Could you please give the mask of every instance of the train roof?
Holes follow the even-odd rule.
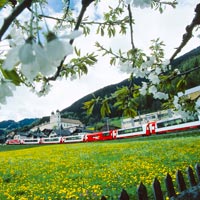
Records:
[[[200,85],[195,87],[194,87],[187,90],[183,93],[182,92],[178,93],[179,98],[180,97],[183,96],[187,96],[192,100],[196,99],[199,95],[200,97]]]

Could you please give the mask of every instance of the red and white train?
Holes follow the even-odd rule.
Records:
[[[183,131],[191,129],[195,129],[200,128],[200,116],[199,116],[192,120],[185,120],[180,117],[181,116],[176,116],[169,119],[158,120],[148,122],[144,124],[135,126],[131,128],[127,128],[105,131],[101,132],[89,133],[74,135],[62,137],[41,138],[29,139],[23,139],[17,138],[5,141],[7,142],[5,143],[9,145],[14,144],[65,144],[69,143],[86,142],[90,142],[101,141],[118,139],[135,137],[136,136],[148,136],[156,134],[161,134],[173,132]]]

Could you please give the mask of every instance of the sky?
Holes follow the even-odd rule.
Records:
[[[27,88],[23,86],[17,88],[12,97],[7,98],[7,105],[1,105],[0,112],[0,121],[7,120],[13,120],[18,121],[27,118],[38,118],[50,115],[52,111],[61,110],[66,108],[84,96],[108,85],[120,82],[129,76],[126,74],[122,74],[116,66],[110,66],[108,57],[104,56],[101,56],[98,62],[94,67],[90,67],[87,75],[82,76],[82,77],[72,81],[70,79],[64,80],[59,80],[53,83],[53,87],[48,95],[44,97],[38,97]],[[158,11],[154,11],[150,9],[145,9],[133,8],[133,15],[135,19],[134,32],[134,37],[135,45],[148,53],[148,48],[150,45],[150,40],[155,39],[159,37],[163,40],[166,46],[165,47],[166,59],[170,58],[170,57],[182,41],[182,36],[185,32],[185,27],[190,24],[194,16],[194,9],[199,2],[199,0],[180,0],[176,9],[169,8],[168,7],[162,15]],[[82,53],[91,52],[95,50],[94,44],[96,40],[107,47],[112,47],[116,52],[119,49],[125,50],[130,49],[130,42],[128,37],[118,35],[112,39],[97,36],[93,30],[91,30],[91,34],[87,37],[81,36],[75,40],[74,45],[81,49]],[[93,4],[87,9],[86,16],[93,17],[98,16],[99,20],[101,17],[103,12],[105,12],[108,4],[113,5],[116,0],[108,0],[100,2],[98,9],[93,6]],[[61,1],[53,0],[49,0],[50,10],[51,16],[60,16]],[[199,46],[199,38],[197,37],[198,33],[194,33],[194,37],[187,45],[179,55],[179,56]],[[75,11],[80,8],[79,4],[73,4]],[[52,26],[54,22],[48,21]],[[0,20],[0,27],[2,23]]]

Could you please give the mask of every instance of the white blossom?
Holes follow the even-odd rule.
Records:
[[[39,67],[39,72],[45,76],[48,76],[56,72],[57,66],[53,65],[50,63],[50,59],[48,59],[48,57],[47,53],[44,48],[39,45],[35,45],[33,46],[36,56],[36,65],[40,66]]]
[[[171,70],[171,66],[170,64],[169,66],[170,62],[169,60],[165,60],[164,62],[163,60],[161,67],[163,72],[166,72],[167,70]]]
[[[8,70],[12,70],[17,65],[20,67],[21,71],[26,77],[29,81],[33,81],[36,76],[40,73],[45,76],[51,75],[55,73],[62,60],[68,55],[73,53],[73,46],[69,43],[69,39],[73,39],[81,35],[81,31],[74,31],[69,34],[63,34],[62,36],[58,37],[52,34],[51,40],[44,45],[39,45],[29,38],[26,42],[15,42],[13,47],[7,52],[6,58],[3,64],[3,68]],[[11,37],[17,38],[17,32],[11,30]]]
[[[134,76],[137,78],[144,78],[146,75],[145,71],[140,68],[135,67],[133,70],[134,70]]]
[[[168,66],[166,65],[161,65],[162,71],[165,72],[168,70]]]
[[[25,75],[29,82],[30,81],[32,82],[37,75],[38,75],[40,67],[39,69],[38,65],[35,65],[35,62],[33,62],[31,63],[21,65],[21,72]]]
[[[15,47],[10,49],[7,54],[2,66],[4,70],[5,69],[8,70],[12,70],[18,63],[19,65],[20,60],[18,54],[19,54],[19,50],[21,47],[22,46],[17,46]]]
[[[36,94],[39,98],[40,97],[44,96],[48,94],[52,86],[52,85],[48,83],[48,85],[45,81],[45,83],[43,83],[41,88],[39,92],[36,92]]]
[[[160,83],[160,79],[159,79],[158,75],[157,75],[154,73],[150,73],[150,76],[149,74],[148,79],[154,84],[159,84]]]
[[[18,55],[19,53],[20,48],[25,44],[25,41],[24,36],[20,30],[15,26],[13,26],[10,31],[9,37],[10,36],[11,38],[9,40],[10,48],[6,56],[3,64],[3,68],[7,70],[12,70],[18,63],[19,65],[20,60]]]
[[[120,72],[126,73],[129,74],[133,72],[132,62],[128,61],[124,62],[120,61],[118,65]]]
[[[9,81],[8,81],[1,79],[0,82],[0,103],[2,104],[6,104],[6,97],[13,96],[13,90],[15,89],[15,85],[13,84]]]
[[[29,81],[33,81],[33,80],[38,74],[40,72],[44,75],[49,75],[52,71],[52,66],[51,66],[45,50],[44,48],[43,48],[39,45],[35,43],[31,44],[30,43],[26,43],[20,48],[19,52],[19,56],[21,64],[21,69],[22,73],[26,76]]]
[[[132,4],[132,6],[143,8],[150,7],[152,0],[126,0],[127,5],[128,4]]]
[[[182,106],[177,112],[177,114],[181,116],[183,119],[183,120],[190,119],[191,119],[191,112],[182,110]]]
[[[157,91],[157,89],[155,85],[153,85],[149,87],[149,93],[155,94]]]
[[[179,74],[180,74],[180,73],[179,69],[175,68],[177,69],[174,69],[174,73]]]
[[[10,34],[9,34],[11,38],[9,39],[9,43],[11,47],[17,46],[19,45],[23,45],[25,42],[24,35],[21,30],[22,29],[19,29],[15,26],[13,26],[10,31]]]
[[[151,68],[155,61],[155,57],[153,56],[151,57],[150,58],[150,59],[143,63],[142,63],[141,67],[144,69],[149,70]]]
[[[195,108],[199,116],[200,114],[200,96],[195,103]],[[200,118],[199,119],[200,121]]]
[[[178,96],[174,96],[174,98],[173,103],[175,108],[179,110],[180,108],[181,110],[181,105],[179,103],[179,97]]]
[[[46,52],[49,60],[51,64],[57,67],[60,63],[65,57],[65,56],[69,55],[73,53],[73,48],[69,41],[70,39],[74,39],[80,36],[81,34],[81,32],[79,31],[73,31],[69,34],[63,34],[59,36],[54,36],[55,38],[47,42],[47,43],[45,46]]]
[[[34,45],[33,45],[30,43],[25,43],[24,46],[23,44],[19,50],[18,55],[21,63],[24,64],[28,64],[34,62],[36,58],[36,54],[34,50]]]
[[[61,39],[74,39],[82,35],[82,32],[78,30],[74,30],[76,31],[72,31],[71,33],[67,34],[63,34],[59,36],[57,36]]]
[[[154,94],[154,98],[160,99],[161,100],[162,99],[167,100],[169,97],[169,95],[165,93],[161,92],[158,92]]]
[[[174,101],[173,99],[174,104],[178,103],[179,99],[179,97],[178,96],[174,96]]]
[[[163,61],[162,65],[166,65],[167,67],[170,63],[170,60],[169,59],[165,59],[167,60]]]
[[[53,40],[52,40],[46,44],[45,48],[46,50],[47,55],[49,60],[52,64],[53,65],[58,66],[63,58],[64,59],[65,55],[66,56],[73,53],[73,50],[72,45],[70,45],[68,41],[57,38]]]
[[[160,73],[161,75],[161,68],[157,66],[155,69],[155,74],[159,75]]]
[[[179,97],[184,96],[184,93],[182,92],[178,92],[177,95]]]
[[[200,109],[200,98],[198,98],[195,104],[195,107],[199,109]]]
[[[146,82],[142,82],[142,86],[139,90],[140,94],[142,95],[146,95],[147,91],[147,83]]]

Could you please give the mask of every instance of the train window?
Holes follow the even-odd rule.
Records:
[[[81,137],[79,136],[74,136],[76,137],[71,137],[64,139],[67,140],[74,140],[81,139]]]
[[[120,130],[118,132],[119,135],[132,133],[142,131],[143,130],[142,127],[135,127],[137,128],[132,128],[128,129]]]
[[[164,127],[164,123],[160,122],[158,124],[157,122],[157,127],[160,128]]]
[[[50,141],[58,141],[60,139],[58,138],[48,138],[46,139],[43,140],[47,142]]]
[[[157,123],[157,127],[159,128],[171,126],[180,124],[184,123],[183,119],[179,118],[180,119],[175,119],[167,121]]]
[[[109,132],[103,132],[102,135],[105,136],[109,136],[110,135]]]
[[[194,117],[185,119],[185,122],[188,122],[199,121],[198,118],[198,116],[192,116]]]
[[[38,140],[24,140],[24,142],[38,142]]]

